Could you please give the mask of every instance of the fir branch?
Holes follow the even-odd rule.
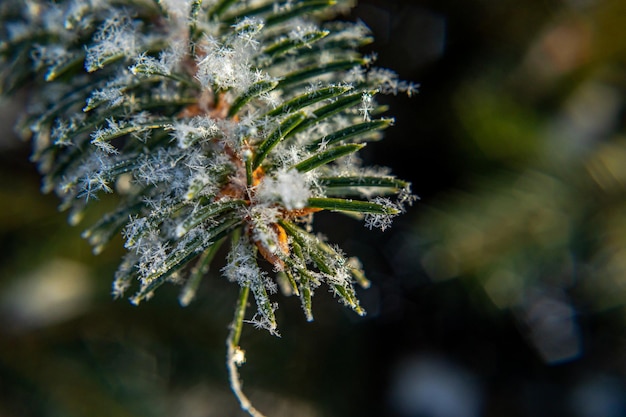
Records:
[[[239,345],[242,324],[250,321],[276,335],[278,331],[274,300],[277,283],[261,265],[265,260],[300,300],[307,321],[313,320],[313,296],[317,287],[325,284],[343,304],[364,315],[353,285],[368,285],[359,263],[311,231],[314,213],[325,210],[348,213],[364,219],[365,227],[385,229],[414,200],[408,183],[381,171],[361,167],[356,155],[369,141],[379,139],[394,119],[375,119],[384,107],[376,103],[377,94],[415,93],[417,85],[399,80],[393,71],[371,67],[373,59],[361,55],[358,48],[373,41],[370,32],[362,23],[322,23],[321,18],[331,16],[343,2],[331,0],[302,0],[239,2],[230,0],[132,1],[103,0],[81,4],[40,0],[8,0],[3,6],[0,52],[0,91],[6,96],[28,87],[32,101],[19,129],[33,141],[33,156],[43,176],[44,191],[56,191],[73,224],[79,222],[85,209],[103,193],[118,194],[118,207],[82,233],[97,254],[121,231],[128,251],[116,272],[112,291],[116,299],[135,286],[131,302],[137,304],[152,297],[161,284],[188,276],[179,299],[181,305],[189,305],[219,248],[229,237],[232,243],[222,275],[241,288],[227,343],[227,365],[231,386],[242,408],[254,416],[261,416],[242,391],[238,368],[246,358]],[[257,305],[256,313],[249,321],[244,318],[250,291]]]

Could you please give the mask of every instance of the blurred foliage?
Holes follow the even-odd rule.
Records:
[[[624,120],[626,83],[626,3],[616,1],[605,1],[557,11],[524,49],[518,65],[512,68],[488,69],[484,74],[463,82],[452,98],[465,137],[469,137],[490,167],[471,179],[463,192],[450,192],[436,204],[437,209],[422,215],[415,234],[427,242],[420,262],[433,278],[467,277],[476,279],[498,307],[527,309],[536,293],[557,294],[585,312],[625,306],[626,302],[626,210],[626,149]]]
[[[320,300],[315,323],[304,325],[297,303],[284,303],[278,312],[285,340],[276,341],[248,328],[251,356],[248,368],[251,397],[272,416],[417,416],[417,408],[395,404],[394,381],[407,356],[435,355],[470,373],[480,411],[467,406],[464,414],[438,414],[420,409],[425,416],[626,416],[625,304],[626,292],[626,2],[620,0],[514,1],[475,0],[466,2],[420,0],[387,2],[363,0],[354,13],[374,29],[381,66],[399,69],[401,78],[422,82],[422,92],[415,99],[390,101],[398,120],[383,145],[374,144],[366,150],[377,154],[376,160],[413,182],[423,201],[410,211],[414,223],[400,221],[389,231],[369,237],[358,224],[323,222],[328,234],[351,235],[342,246],[362,258],[374,286],[360,295],[370,316],[355,323],[330,300]],[[54,257],[77,262],[87,269],[89,306],[54,324],[25,327],[4,308],[0,333],[0,415],[7,416],[220,416],[241,415],[232,397],[224,392],[223,341],[227,330],[222,325],[237,296],[217,275],[204,282],[202,301],[184,309],[177,306],[175,289],[137,308],[109,300],[108,287],[119,254],[112,249],[94,258],[76,230],[65,225],[64,214],[54,214],[55,198],[38,194],[37,178],[22,147],[2,151],[0,193],[5,206],[0,217],[0,285],[4,295]]]

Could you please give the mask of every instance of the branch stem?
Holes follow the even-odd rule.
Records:
[[[229,378],[231,388],[239,403],[241,408],[253,417],[265,417],[262,413],[253,407],[247,396],[243,393],[242,386],[242,382],[239,375],[238,367],[245,363],[245,353],[239,346],[239,341],[241,334],[250,289],[247,285],[241,287],[233,319],[228,337],[226,341],[227,349],[227,360],[226,362]]]

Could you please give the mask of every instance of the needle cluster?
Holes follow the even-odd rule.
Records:
[[[272,332],[277,332],[273,297],[279,280],[300,299],[307,319],[313,319],[312,298],[314,291],[324,285],[357,314],[364,314],[355,294],[354,284],[368,285],[358,263],[312,231],[314,213],[324,210],[348,213],[364,218],[366,227],[385,229],[413,198],[409,184],[380,169],[363,167],[356,153],[371,141],[382,139],[381,132],[392,124],[394,119],[379,117],[383,108],[376,103],[376,94],[415,93],[416,85],[399,80],[394,72],[373,67],[374,58],[362,56],[358,49],[373,40],[363,23],[321,22],[344,5],[331,0],[244,1],[158,0],[83,0],[57,1],[4,1],[0,7],[0,87],[5,95],[28,88],[32,99],[18,130],[33,141],[33,157],[43,174],[43,191],[54,191],[62,199],[61,208],[70,210],[70,221],[78,224],[87,205],[104,193],[119,194],[119,207],[83,232],[97,254],[120,231],[128,250],[114,278],[113,295],[118,298],[131,291],[130,299],[135,305],[152,297],[156,289],[168,281],[184,282],[180,300],[183,305],[190,303],[212,259],[224,241],[232,247],[222,274],[255,298],[257,310],[253,321]],[[234,330],[229,343],[236,347],[239,335]]]

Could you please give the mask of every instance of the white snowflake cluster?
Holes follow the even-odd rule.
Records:
[[[122,10],[113,8],[110,14],[99,27],[93,37],[93,43],[86,50],[85,67],[87,71],[92,72],[102,68],[107,61],[124,57],[133,57],[145,42],[141,34],[140,24],[136,21],[131,20],[129,11]]]
[[[311,185],[308,180],[307,176],[294,169],[289,170],[281,169],[273,177],[265,177],[256,188],[255,193],[255,199],[260,202],[270,205],[277,203],[289,210],[302,209],[307,205],[309,197],[312,195]]]

